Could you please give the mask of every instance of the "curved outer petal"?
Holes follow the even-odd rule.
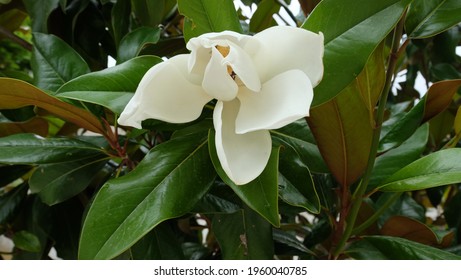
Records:
[[[241,103],[239,112],[236,121],[236,133],[241,134],[264,129],[276,129],[295,121],[298,119],[309,115],[309,110],[313,97],[313,90],[309,79],[304,72],[297,70],[290,70],[277,76],[265,83],[259,93],[252,92],[245,88],[241,88],[238,97]]]
[[[209,102],[212,98],[206,94],[200,86],[196,84],[198,78],[191,75],[187,77],[187,65],[188,55],[178,55],[169,60],[154,66],[143,77],[133,97],[129,102],[117,121],[122,125],[132,126],[137,128],[141,128],[141,122],[146,119],[153,118],[173,123],[182,123],[192,121],[199,117],[205,104]]]
[[[252,56],[261,80],[263,83],[275,76],[288,70],[297,69],[304,71],[311,81],[312,85],[315,86],[319,83],[323,75],[323,64],[322,60],[324,51],[324,39],[322,33],[318,34],[300,28],[285,26],[274,26],[252,36],[259,41],[257,48],[252,42],[247,47],[249,52],[254,52],[256,47],[256,53]]]
[[[211,96],[219,100],[228,101],[232,100],[237,96],[238,90],[238,86],[229,74],[227,68],[227,66],[221,53],[214,47],[210,49],[212,53],[211,58],[206,68],[202,84],[203,89]]]
[[[236,99],[229,102],[218,101],[214,110],[213,120],[216,133],[216,144],[217,154],[224,171],[233,182],[238,185],[242,185],[250,182],[256,178],[262,173],[266,166],[270,156],[272,143],[270,133],[264,130],[252,132],[244,134],[235,134],[235,119],[239,109],[239,101]]]

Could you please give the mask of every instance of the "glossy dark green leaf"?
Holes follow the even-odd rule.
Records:
[[[235,213],[227,214],[218,214],[214,216],[212,224],[212,229],[215,236],[220,246],[223,259],[232,260],[244,259],[248,259],[248,251],[246,238],[244,225],[243,220],[243,211],[241,210]]]
[[[140,21],[141,25],[151,27],[157,27],[161,22],[164,12],[165,4],[165,0],[132,0],[132,6],[135,17]]]
[[[174,37],[170,38],[163,38],[155,44],[145,44],[144,48],[141,50],[140,55],[155,55],[161,57],[167,56],[168,57],[179,54],[189,53],[186,47],[186,43],[184,42],[184,38],[180,37]]]
[[[315,32],[321,32],[325,35],[324,73],[323,80],[315,89],[313,106],[317,106],[328,101],[338,94],[357,77],[364,67],[368,59],[375,49],[391,31],[400,18],[406,7],[412,1],[406,0],[386,0],[376,1],[371,4],[369,0],[323,0],[311,13],[302,27]],[[345,55],[343,50],[353,50]]]
[[[165,222],[158,225],[150,232],[142,238],[134,245],[131,247],[130,252],[133,259],[138,260],[177,260],[184,259],[185,257],[182,250],[180,241],[176,238],[175,234],[168,223]]]
[[[461,182],[461,148],[454,148],[438,151],[430,154],[406,166],[395,173],[382,183],[378,188],[379,190],[383,191],[398,192],[418,190]]]
[[[127,175],[107,182],[97,194],[84,222],[80,241],[79,258],[84,259],[111,259],[122,253],[136,242],[162,221],[185,214],[199,201],[208,190],[216,176],[208,154],[207,141],[200,136],[190,136],[186,138],[178,138],[161,144],[152,149],[135,169]]]
[[[49,237],[47,232],[49,231],[52,225],[50,222],[50,211],[49,207],[42,203],[38,197],[29,195],[28,198],[21,207],[21,212],[19,212],[17,217],[21,217],[20,221],[16,220],[15,224],[12,224],[17,232],[22,231],[26,231],[34,235],[38,238],[40,245],[40,249],[38,252],[34,252],[21,250],[15,250],[15,254],[13,255],[13,259],[24,260],[34,260],[47,259],[50,248],[48,243]]]
[[[452,102],[453,98],[461,84],[461,79],[455,79],[453,80],[445,80],[432,84],[422,99],[405,115],[399,120],[393,123],[393,125],[388,129],[382,130],[380,144],[378,151],[383,152],[399,145],[413,133],[419,126],[421,122],[425,122],[431,119],[447,109]]]
[[[256,10],[252,16],[250,20],[249,28],[251,32],[255,32],[253,33],[259,32],[271,26],[276,25],[275,21],[272,16],[279,11],[281,7],[277,1],[271,0],[262,0],[258,5]]]
[[[311,174],[307,166],[301,161],[301,157],[295,150],[290,147],[285,146],[281,151],[279,157],[280,157],[279,162],[279,196],[288,204],[302,207],[312,213],[320,213],[320,201],[312,179]]]
[[[31,63],[34,74],[34,84],[41,89],[46,90],[55,91],[66,82],[77,77],[90,72],[90,69],[85,61],[72,47],[56,36],[42,33],[34,33],[33,39],[34,47],[33,55]]]
[[[392,216],[404,216],[422,222],[424,222],[426,218],[425,213],[426,212],[424,207],[413,199],[409,194],[404,193],[397,198],[386,210],[378,219],[378,225],[381,226]],[[375,204],[375,208],[379,208],[383,206],[388,200],[392,199],[393,193],[382,193]]]
[[[286,245],[299,251],[310,255],[315,255],[312,251],[307,248],[293,233],[286,232],[282,230],[278,229],[273,229],[273,237],[276,242]]]
[[[461,260],[461,257],[448,252],[412,241],[397,237],[381,236],[367,236],[362,239],[351,244],[347,251],[347,254],[356,259],[378,260],[379,259],[386,260],[384,259],[393,260]]]
[[[106,163],[108,159],[105,157],[98,157],[96,158],[90,158],[81,160],[77,160],[63,163],[40,165],[32,175],[29,181],[30,189],[32,193],[38,193],[44,203],[51,206],[66,200],[76,195],[85,189],[92,181],[97,174]]]
[[[111,13],[112,32],[116,46],[118,46],[123,37],[128,33],[130,26],[131,2],[132,1],[117,1],[112,8]]]
[[[245,185],[237,185],[230,180],[223,170],[218,158],[215,146],[215,135],[214,131],[210,131],[208,139],[209,141],[210,156],[216,171],[223,181],[232,188],[235,193],[251,208],[257,212],[277,228],[280,224],[278,209],[278,164],[279,148],[273,148],[269,161],[265,169],[259,177]]]
[[[21,207],[22,203],[26,198],[28,189],[27,185],[23,184],[8,192],[0,196],[0,224],[4,224],[7,220],[11,218],[16,211]]]
[[[37,236],[29,232],[25,231],[19,231],[21,232],[16,232],[13,237],[13,242],[16,248],[26,251],[31,252],[39,252],[41,249],[41,245],[39,240]]]
[[[301,120],[278,130],[271,131],[273,142],[275,146],[281,146],[295,151],[299,156],[304,164],[308,166],[309,170],[316,173],[328,173],[329,171],[318,148],[314,143],[315,141],[305,120]]]
[[[200,200],[194,208],[193,212],[204,213],[234,213],[240,210],[240,206],[236,204],[219,196],[208,193]],[[222,185],[218,187],[223,187]]]
[[[87,111],[64,102],[47,94],[43,91],[25,82],[18,80],[6,78],[0,78],[0,109],[14,109],[32,105],[43,109],[63,119],[73,123],[83,128],[97,133],[104,134],[105,130],[102,125],[99,119]]]
[[[251,260],[272,259],[274,254],[273,248],[272,231],[271,225],[257,213],[247,208],[232,214],[221,214],[217,215],[213,218],[212,229],[221,248],[221,252],[224,259],[230,260],[235,259],[249,259]]]
[[[145,45],[149,43],[152,44],[157,43],[160,38],[160,29],[157,27],[141,27],[137,29],[124,36],[119,45],[117,59],[117,63],[122,63],[137,56]]]
[[[461,3],[457,0],[419,0],[413,2],[408,14],[406,24],[407,32],[410,38],[425,38],[433,36],[442,32],[457,24],[461,21]]]
[[[102,150],[98,147],[86,142],[75,139],[67,138],[44,138],[31,134],[16,134],[6,137],[0,138],[0,162],[10,164],[33,164],[56,163],[72,161],[86,158],[97,155],[103,155]]]
[[[193,37],[196,37],[202,34],[212,32],[218,32],[228,30],[242,33],[242,29],[234,5],[233,1],[229,0],[178,0],[178,6],[180,13],[186,17],[184,23],[184,36],[186,41]]]
[[[398,147],[387,152],[376,159],[369,185],[370,187],[376,186],[390,176],[405,166],[418,159],[425,149],[428,139],[429,133],[428,124],[422,126],[408,139]]]
[[[46,222],[52,225],[50,230],[48,231],[49,237],[53,242],[53,246],[56,250],[59,258],[66,260],[76,260],[78,256],[78,245],[81,227],[81,223],[84,210],[84,205],[82,205],[81,197],[74,197],[62,203],[60,203],[50,208],[50,216],[48,216]]]
[[[126,105],[133,95],[140,81],[145,73],[154,65],[162,61],[161,58],[153,56],[137,57],[119,65],[103,70],[97,72],[93,72],[79,77],[70,81],[62,86],[57,92],[56,96],[62,98],[68,98],[92,103],[104,106],[118,114],[122,112]]]
[[[382,130],[381,137],[378,149],[378,152],[384,152],[390,149],[397,147],[412,135],[420,125],[423,119],[424,114],[425,104],[424,99],[417,104],[407,113],[398,121],[393,124],[389,130]]]
[[[54,9],[58,7],[60,0],[52,0],[41,2],[43,1],[29,0],[24,0],[23,2],[26,8],[26,9],[30,16],[32,21],[32,30],[35,32],[41,32],[46,33],[48,29],[48,18],[51,13]]]

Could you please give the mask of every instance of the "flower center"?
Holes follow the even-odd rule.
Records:
[[[230,47],[228,46],[224,46],[216,45],[216,48],[221,54],[224,58],[228,55],[230,51]],[[234,81],[236,77],[236,73],[233,70],[231,66],[227,65],[227,71],[230,76]]]

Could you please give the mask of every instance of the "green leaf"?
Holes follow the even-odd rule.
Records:
[[[31,164],[58,163],[67,162],[103,154],[100,148],[89,143],[75,139],[67,138],[44,138],[31,134],[17,134],[6,137],[0,138],[0,162],[10,164]]]
[[[0,109],[14,109],[32,105],[42,108],[57,116],[80,126],[86,129],[97,133],[104,134],[105,130],[99,120],[89,112],[61,101],[49,95],[37,88],[25,82],[18,80],[6,78],[0,78]]]
[[[34,84],[41,89],[46,90],[55,91],[66,82],[79,76],[91,72],[87,64],[79,54],[62,40],[54,35],[39,33],[34,33],[33,39],[34,49],[31,63],[34,74]]]
[[[377,188],[381,191],[400,192],[418,190],[461,182],[461,148],[454,148],[439,151],[428,155],[406,166],[395,173],[391,176]]]
[[[39,252],[41,249],[41,245],[39,240],[37,236],[29,232],[25,231],[19,231],[14,234],[13,239],[14,244],[16,248],[26,251],[31,252]]]
[[[212,32],[219,32],[228,30],[243,33],[234,5],[233,1],[229,0],[178,0],[178,6],[180,13],[186,17],[184,23],[184,36],[186,41],[193,37],[196,37],[202,34]]]
[[[398,121],[393,124],[389,130],[382,130],[380,142],[378,148],[378,152],[381,153],[398,146],[412,135],[417,129],[420,125],[423,119],[424,114],[425,102],[425,97],[417,104],[407,113]]]
[[[316,144],[314,144],[315,140],[309,136],[311,136],[311,132],[305,120],[302,120],[286,126],[278,130],[271,131],[272,138],[274,146],[280,146],[292,150],[298,154],[302,161],[309,169],[311,171],[315,173],[328,173],[329,171]]]
[[[120,42],[125,35],[129,30],[130,25],[131,3],[133,1],[117,1],[112,8],[111,13],[112,32],[113,34],[115,44],[118,46]]]
[[[294,149],[290,149],[290,147],[285,146],[283,150],[280,152],[279,169],[280,174],[279,177],[279,193],[282,200],[291,205],[302,207],[312,213],[320,213],[320,201],[312,179],[311,174],[307,166],[302,162],[300,157]]]
[[[80,197],[75,197],[64,202],[48,208],[51,212],[45,219],[46,224],[51,224],[52,226],[48,232],[48,238],[53,241],[53,246],[56,250],[59,257],[65,260],[76,260],[78,255],[78,244],[80,233],[82,217],[85,209]]]
[[[161,58],[154,56],[140,56],[119,65],[96,72],[89,73],[72,80],[62,86],[57,92],[56,97],[73,99],[101,105],[108,108],[115,113],[120,114],[123,110],[128,102],[132,97],[140,81],[146,72],[153,66],[158,63],[162,62]]]
[[[409,11],[406,22],[406,30],[410,38],[425,38],[434,36],[452,27],[461,21],[461,2],[457,0],[419,0],[413,2]]]
[[[107,161],[107,157],[98,157],[96,158],[90,158],[86,159],[54,164],[45,164],[38,167],[32,175],[29,181],[30,189],[32,193],[38,193],[44,203],[51,206],[66,200],[76,195],[85,189],[91,182]]]
[[[136,18],[140,21],[141,25],[151,27],[157,27],[161,22],[163,17],[165,6],[165,0],[132,0],[132,5],[134,12]]]
[[[461,260],[461,257],[448,252],[412,241],[397,237],[381,236],[367,236],[362,239],[351,244],[346,253],[356,259],[373,260],[384,259],[391,260]]]
[[[311,13],[302,27],[315,32],[321,32],[325,35],[324,74],[322,81],[315,89],[313,106],[317,106],[326,102],[338,94],[357,77],[364,67],[368,59],[375,49],[391,31],[401,17],[410,0],[383,0],[371,2],[367,0],[323,0]],[[345,56],[345,50],[349,50]]]
[[[398,147],[387,152],[376,159],[373,169],[369,184],[370,187],[376,186],[390,176],[407,165],[418,159],[425,149],[429,135],[429,128],[427,124],[422,126],[408,139]]]
[[[294,233],[285,232],[285,231],[278,229],[273,229],[273,237],[276,242],[286,245],[299,251],[310,255],[315,255],[315,253],[310,250],[300,241],[299,241]]]
[[[274,226],[278,227],[280,224],[278,209],[278,164],[279,148],[273,148],[269,161],[265,169],[259,177],[245,185],[237,185],[230,180],[223,170],[216,152],[215,139],[215,135],[214,131],[210,131],[208,138],[209,140],[209,150],[210,156],[216,171],[223,181],[225,183],[232,188],[235,193],[252,209],[262,216]]]
[[[272,16],[279,11],[281,6],[277,1],[271,0],[262,0],[258,5],[256,10],[252,16],[250,20],[249,28],[251,32],[255,32],[253,33],[259,32],[271,26],[276,25],[275,21]]]
[[[27,194],[28,188],[26,184],[23,184],[11,190],[7,193],[0,196],[0,225],[8,221],[13,215],[16,211],[20,209],[23,201],[27,198]]]
[[[404,216],[421,222],[425,222],[426,218],[425,214],[426,212],[425,208],[411,197],[410,193],[404,193],[397,198],[394,203],[390,205],[378,219],[378,226],[381,227],[390,217],[395,216]],[[395,193],[382,193],[379,197],[375,204],[375,209],[380,208],[384,206],[391,199],[392,199]]]
[[[146,44],[150,43],[151,44],[157,43],[160,38],[160,28],[156,27],[155,28],[149,27],[141,27],[126,35],[121,41],[118,50],[117,63],[122,63],[137,56]]]
[[[51,13],[54,9],[58,7],[60,0],[39,1],[35,0],[22,0],[25,6],[27,11],[31,18],[32,28],[33,32],[38,32],[47,33],[48,29],[48,18]]]
[[[183,215],[189,211],[205,194],[215,179],[215,175],[208,153],[207,141],[198,136],[191,135],[186,138],[177,138],[161,144],[152,149],[135,169],[127,175],[107,182],[97,194],[84,222],[81,236],[79,254],[79,259],[111,259],[122,253],[136,242],[162,221]]]
[[[263,259],[273,259],[274,253],[272,235],[272,229],[270,224],[258,214],[248,208],[231,214],[218,214],[213,218],[212,229],[221,248],[223,259],[229,260],[238,259],[260,260]]]
[[[154,229],[142,238],[134,245],[132,246],[130,250],[132,258],[136,260],[176,260],[185,259],[185,257],[182,250],[180,241],[175,237],[175,233],[168,224],[169,223],[164,222],[155,227]]]

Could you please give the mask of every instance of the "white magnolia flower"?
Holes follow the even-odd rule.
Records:
[[[319,83],[323,74],[323,36],[300,28],[276,26],[265,30],[253,36],[244,35],[229,31],[204,34],[189,41],[186,46],[192,53],[176,56],[151,68],[142,79],[133,98],[129,102],[118,120],[120,124],[140,128],[143,120],[152,118],[172,123],[183,123],[193,121],[199,117],[205,104],[214,99],[217,100],[213,115],[217,154],[224,170],[230,179],[237,185],[246,184],[260,175],[268,162],[272,146],[269,130],[279,128],[308,115],[313,96],[313,87]]]

